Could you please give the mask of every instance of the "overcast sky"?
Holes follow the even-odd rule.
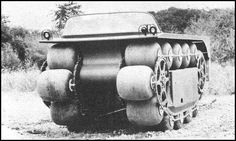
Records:
[[[205,9],[207,10],[215,8],[235,8],[235,1],[228,2],[222,1],[210,1],[206,2],[200,1],[201,2],[193,1],[188,2],[186,1],[179,1],[181,2],[173,1],[166,2],[162,1],[152,1],[144,2],[140,1],[132,2],[134,1],[126,2],[116,1],[112,2],[107,1],[99,2],[96,1],[92,2],[91,1],[87,2],[76,2],[82,5],[81,10],[85,13],[102,13],[106,12],[127,11],[157,11],[169,8],[169,7],[186,8],[190,8]],[[8,24],[11,26],[20,26],[24,27],[28,29],[33,29],[42,30],[48,28],[50,29],[53,28],[52,15],[53,11],[56,9],[56,5],[64,2],[57,1],[45,2],[47,1],[23,2],[13,2],[9,1],[3,2],[1,0],[1,11],[3,15],[9,16],[10,23]]]

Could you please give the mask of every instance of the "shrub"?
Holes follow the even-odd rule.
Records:
[[[11,70],[15,70],[20,67],[21,63],[21,62],[18,57],[16,53],[16,52],[13,51],[11,45],[8,43],[5,44],[4,43],[1,49],[1,69],[3,70],[7,69]]]
[[[200,16],[201,11],[196,9],[181,9],[173,7],[171,7],[165,10],[162,10],[155,13],[156,12],[151,12],[149,13],[153,14],[161,28],[163,32],[184,33],[184,31],[191,23],[191,19],[193,19],[197,20]]]
[[[234,94],[235,92],[235,66],[227,65],[228,66],[223,66],[216,63],[212,63],[211,65],[210,72],[209,93],[211,94],[218,95],[230,94]]]
[[[14,90],[22,92],[27,92],[34,91],[36,87],[37,81],[36,81],[39,74],[39,70],[34,69],[30,69],[26,71],[25,70],[9,71],[6,72],[4,71],[1,72],[1,91],[12,91]]]
[[[197,21],[193,20],[190,26],[185,29],[185,33],[190,34],[201,35],[205,35],[210,37],[210,43],[211,57],[212,61],[215,61],[221,63],[228,61],[235,58],[235,16],[234,18],[235,13],[233,9],[212,9],[214,10],[206,11],[202,11],[201,16]]]
[[[38,66],[39,67],[41,66],[44,60],[46,60],[47,48],[51,45],[49,44],[41,44],[39,43],[40,37],[40,33],[38,32],[39,33],[34,33],[28,36],[26,36],[25,41],[25,42],[29,48],[27,48],[28,55],[28,59],[31,63],[32,65],[34,64]]]

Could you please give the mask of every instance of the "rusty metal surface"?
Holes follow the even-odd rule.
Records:
[[[171,93],[173,105],[175,107],[179,107],[191,102],[193,102],[197,100],[199,96],[198,91],[198,87],[197,85],[198,83],[197,68],[185,68],[187,69],[183,69],[172,71],[170,71],[171,81]]]

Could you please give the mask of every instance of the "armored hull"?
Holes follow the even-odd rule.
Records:
[[[154,17],[150,14],[138,12],[125,12],[121,13],[93,14],[71,18],[67,23],[62,37],[58,39],[44,40],[39,41],[42,43],[52,43],[54,44],[48,51],[47,59],[41,68],[42,72],[39,77],[37,85],[37,91],[42,99],[50,109],[52,120],[57,124],[66,126],[71,130],[83,128],[85,121],[92,121],[99,117],[115,114],[121,112],[125,112],[125,118],[132,124],[143,127],[156,126],[160,127],[164,130],[169,129],[177,129],[181,128],[181,124],[190,122],[191,118],[196,116],[197,112],[197,103],[201,99],[205,82],[209,79],[209,55],[207,38],[198,36],[177,34],[164,33],[160,31]]]

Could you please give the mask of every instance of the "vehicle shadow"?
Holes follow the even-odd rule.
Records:
[[[126,114],[119,114],[107,117],[104,117],[96,120],[84,128],[82,131],[83,132],[86,133],[106,133],[118,135],[123,134],[129,135],[150,131],[163,131],[160,127],[156,126],[148,127],[141,127],[133,124],[129,122],[126,116]],[[76,131],[76,133],[80,133],[81,131]]]

